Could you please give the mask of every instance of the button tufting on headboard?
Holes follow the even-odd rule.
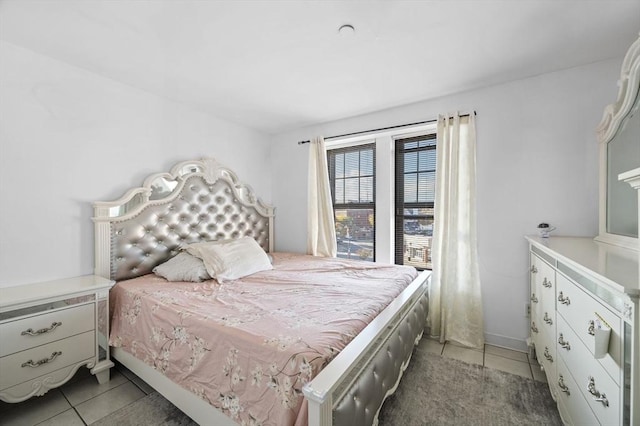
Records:
[[[255,197],[250,187],[239,183],[234,173],[211,160],[203,160],[199,162],[182,162],[172,169],[171,174],[177,183],[174,192],[167,191],[167,196],[160,199],[149,199],[151,185],[159,176],[170,181],[166,174],[153,175],[145,181],[145,186],[130,191],[121,199],[115,202],[95,203],[96,243],[96,274],[119,280],[127,279],[150,273],[155,266],[176,255],[183,245],[198,242],[252,236],[267,252],[273,248],[273,242],[269,240],[272,233],[273,209]],[[128,205],[136,197],[141,203]]]
[[[195,200],[207,200],[201,196],[201,192],[207,185],[189,185],[190,190],[178,197],[178,201],[168,204],[158,204],[147,206],[137,216],[118,223],[119,231],[113,233],[113,257],[125,259],[116,265],[113,278],[117,280],[125,279],[151,272],[151,269],[171,256],[171,252],[183,245],[204,240],[208,241],[213,240],[235,238],[245,235],[247,226],[252,227],[248,235],[258,235],[257,241],[265,250],[269,249],[268,240],[265,236],[268,228],[268,218],[263,217],[250,222],[248,217],[260,217],[254,210],[250,208],[241,213],[234,205],[234,198],[227,193],[227,183],[219,180],[213,187],[219,187],[215,201],[221,205],[227,214],[219,214],[212,218],[208,215],[200,214],[202,208],[206,209],[210,206],[193,204]],[[191,177],[190,180],[202,181],[202,177]],[[160,239],[166,242],[159,245]]]

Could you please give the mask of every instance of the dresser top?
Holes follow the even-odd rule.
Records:
[[[80,293],[88,293],[105,289],[109,289],[114,283],[114,281],[95,275],[82,276],[45,282],[0,288],[0,310],[4,311],[9,310],[16,306],[53,298],[63,297]]]
[[[640,295],[640,252],[595,241],[592,237],[555,237],[543,238],[535,236],[525,236],[529,242],[562,261],[604,282],[614,290],[635,296]]]

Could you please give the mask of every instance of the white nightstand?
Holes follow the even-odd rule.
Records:
[[[115,282],[98,276],[89,275],[79,277],[6,288],[0,288],[0,400],[11,403],[24,401],[34,395],[39,396],[67,382],[81,366],[89,367],[100,383],[109,381],[109,370],[114,364],[110,361],[108,341],[109,313],[108,300],[109,290]]]

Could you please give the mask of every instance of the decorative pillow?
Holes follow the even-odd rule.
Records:
[[[204,264],[204,260],[202,252],[203,248],[204,248],[216,245],[223,245],[235,240],[227,239],[228,240],[204,241],[206,242],[193,243],[186,245],[181,246],[180,249],[185,251],[196,258],[202,262],[209,275],[213,278],[215,278],[215,272],[213,272],[213,269],[206,269],[206,265]]]
[[[210,279],[212,279],[201,259],[186,252],[182,252],[165,262],[157,266],[152,270],[155,274],[165,278],[169,281],[178,281],[199,282]]]
[[[273,269],[270,261],[267,255],[257,242],[252,237],[243,237],[238,239],[210,242],[212,243],[200,243],[189,245],[186,250],[203,261],[207,271],[211,276],[215,276],[217,280],[221,283],[241,278],[261,271]]]
[[[223,245],[235,241],[232,239],[224,239],[226,240],[221,240],[207,241],[189,244],[180,246],[180,250],[186,251],[192,255],[196,257],[201,258],[201,250],[202,248],[214,245]]]

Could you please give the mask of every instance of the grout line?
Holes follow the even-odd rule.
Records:
[[[523,363],[528,366],[529,376],[524,375],[515,373],[498,367],[491,367],[495,370],[511,374],[517,375],[524,378],[528,378],[535,381],[536,380],[533,371],[534,365],[531,364],[529,356],[526,352],[525,354],[527,360],[525,361],[518,359],[513,358],[499,354],[489,354],[499,359],[503,359],[509,362],[518,363]],[[482,364],[475,364],[481,366],[483,370],[490,368],[490,367],[486,366],[487,353],[486,350],[487,346],[494,346],[492,345],[485,344],[482,351]],[[450,342],[444,342],[442,350],[440,354],[444,356],[445,346]],[[463,348],[474,351],[479,352],[477,349]],[[513,352],[519,352],[518,350]]]
[[[532,364],[529,364],[529,368],[531,375],[531,376],[534,381],[536,380],[534,375],[533,373],[533,369],[531,365]]]
[[[482,350],[483,356],[482,364],[483,368],[486,366],[486,342],[483,346],[483,352]]]
[[[76,408],[75,405],[72,404],[62,390],[62,385],[60,388],[60,392],[62,395],[62,396],[67,402],[71,407],[71,408],[76,414],[82,423],[82,424],[86,426],[87,424],[82,417]]]
[[[143,398],[149,395],[141,386],[136,383],[137,382],[128,378],[126,379],[128,380],[142,392],[144,396],[143,397]],[[146,384],[149,386],[151,385]],[[143,380],[141,379],[140,379],[141,381]]]
[[[61,392],[63,396],[67,401],[76,414],[77,416],[81,421],[84,426],[88,425],[85,421],[81,414],[78,411],[75,406],[71,403],[62,390],[61,391]]]
[[[75,412],[78,417],[85,426],[88,425],[80,414],[77,410],[76,407],[72,407],[72,408]]]
[[[514,352],[525,354],[527,354],[528,351],[519,350],[504,346],[500,346],[488,343],[485,343],[485,347],[488,346],[490,346],[496,348]]]
[[[64,393],[62,392],[61,387],[56,388],[49,390],[51,391],[57,391],[65,400],[68,404],[69,406],[70,407],[59,413],[55,414],[50,417],[38,422],[33,426],[36,426],[48,421],[57,416],[62,414],[70,409],[75,409],[71,404]],[[37,404],[41,407],[43,405],[39,404]],[[25,402],[30,400],[26,400],[22,402]]]
[[[114,411],[112,411],[104,416],[99,418],[95,420],[91,424],[99,421],[132,404],[145,397],[146,393],[140,389],[143,394],[141,398],[136,399]],[[87,400],[82,402],[77,405],[83,404],[89,401],[99,397],[118,388],[127,384],[126,382],[119,385],[97,395]],[[79,417],[83,421],[84,425],[90,425],[82,417],[78,412]],[[127,378],[128,382],[139,388],[136,384]]]

